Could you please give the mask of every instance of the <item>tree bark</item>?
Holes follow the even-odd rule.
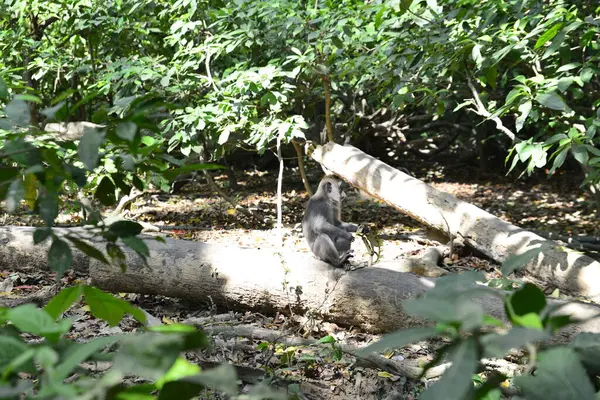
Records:
[[[500,219],[478,207],[462,201],[451,195],[437,190],[427,184],[404,173],[380,161],[349,145],[341,146],[334,143],[329,143],[306,153],[326,168],[352,185],[377,198],[427,226],[463,239],[466,244],[499,263],[505,261],[509,256],[523,253],[530,249],[542,245],[546,248],[541,254],[529,262],[521,273],[534,277],[567,293],[588,297],[596,303],[600,303],[600,262],[569,249],[560,247],[555,243]]]
[[[344,326],[356,326],[370,332],[385,332],[430,324],[429,322],[403,312],[401,301],[423,294],[435,284],[435,279],[397,271],[403,262],[381,262],[372,267],[346,272],[323,263],[306,254],[292,253],[279,254],[272,250],[260,250],[171,239],[164,244],[152,239],[147,241],[150,251],[147,267],[135,253],[126,249],[128,267],[126,271],[90,259],[74,249],[73,266],[79,270],[88,270],[93,285],[110,292],[132,292],[144,294],[155,294],[214,304],[221,308],[259,311],[265,313],[303,313],[309,311],[322,318]],[[34,246],[32,238],[33,228],[21,227],[1,227],[0,235],[0,270],[25,270],[33,268],[47,268],[48,241]],[[564,329],[554,340],[558,342],[569,342],[579,331],[600,332],[600,308],[592,304],[574,303],[559,310],[576,318],[597,317],[584,323]],[[486,312],[504,320],[503,304],[496,296],[474,299],[483,305]],[[59,235],[84,232],[81,228],[58,228],[54,231]],[[101,242],[90,242],[101,250]]]

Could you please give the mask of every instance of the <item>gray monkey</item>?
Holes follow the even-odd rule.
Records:
[[[302,225],[304,235],[313,254],[318,258],[336,267],[343,267],[352,256],[351,243],[354,239],[352,232],[356,232],[358,227],[352,224],[341,221],[341,203],[346,194],[341,190],[341,181],[331,177],[325,177],[320,182],[316,193],[309,199],[304,216]],[[345,265],[347,270],[349,265]]]

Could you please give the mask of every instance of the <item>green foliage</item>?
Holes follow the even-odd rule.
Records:
[[[29,303],[6,311],[0,320],[0,373],[0,390],[4,398],[10,398],[21,392],[30,393],[34,390],[44,397],[76,398],[91,390],[99,396],[124,394],[134,392],[138,387],[124,388],[118,384],[127,373],[150,378],[154,382],[146,385],[146,392],[149,397],[153,391],[158,391],[158,398],[176,398],[173,391],[181,380],[188,379],[193,384],[191,393],[196,396],[206,387],[211,387],[237,395],[236,375],[229,365],[206,374],[180,357],[180,352],[207,347],[208,343],[205,335],[191,327],[176,325],[138,334],[98,337],[84,343],[76,343],[66,338],[71,326],[71,320],[58,317],[83,295],[92,313],[112,324],[118,323],[125,312],[131,313],[140,321],[144,320],[143,312],[126,302],[87,286],[64,289],[42,310]],[[113,363],[102,379],[94,381],[86,380],[86,372],[79,367],[82,362],[102,359]],[[37,344],[26,344],[18,335],[9,333],[8,327],[15,327],[19,332],[41,337],[47,340]],[[19,372],[25,372],[38,378],[26,387],[16,377]],[[63,381],[73,376],[69,384]],[[222,379],[226,371],[227,380]]]
[[[530,356],[529,366],[536,368],[535,376],[526,375],[514,377],[511,382],[524,399],[596,398],[595,390],[588,376],[600,372],[600,365],[597,360],[600,349],[600,334],[580,333],[570,345],[546,345],[546,349],[538,354],[536,350],[538,343],[548,340],[562,328],[575,322],[569,316],[554,314],[562,305],[549,305],[542,291],[531,283],[521,284],[517,290],[500,292],[474,283],[483,281],[481,274],[469,272],[455,276],[445,276],[439,279],[434,288],[428,291],[424,297],[402,302],[405,311],[416,316],[430,319],[437,323],[435,327],[414,328],[387,334],[379,341],[362,350],[362,354],[405,346],[410,343],[438,336],[445,336],[450,342],[438,349],[436,356],[425,368],[423,373],[443,359],[452,362],[452,366],[420,397],[426,399],[456,398],[465,399],[499,399],[502,392],[500,384],[507,378],[500,374],[487,381],[476,374],[479,360],[485,357],[503,358],[513,349],[525,349]],[[504,323],[484,314],[482,305],[475,299],[492,296],[503,299],[506,319],[511,325],[501,333],[492,333],[486,327],[492,326],[506,328]],[[538,255],[539,251],[507,260],[504,270],[511,272]],[[471,383],[474,375],[476,386]]]

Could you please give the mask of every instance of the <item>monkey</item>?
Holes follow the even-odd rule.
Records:
[[[349,270],[348,260],[352,257],[351,243],[354,239],[352,232],[357,232],[358,226],[341,221],[341,202],[347,196],[341,189],[341,181],[327,175],[320,182],[316,192],[308,201],[302,223],[303,233],[313,254],[319,259],[337,267],[344,267]]]

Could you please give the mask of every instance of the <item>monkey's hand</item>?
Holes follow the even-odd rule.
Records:
[[[370,260],[369,267],[373,262],[373,256],[376,256],[376,260],[374,262],[378,262],[381,257],[381,252],[382,242],[380,238],[376,229],[372,229],[366,225],[361,225],[357,232],[357,236],[361,237],[369,254]]]
[[[371,230],[372,229],[368,226],[370,225],[362,224],[360,225],[359,225],[357,230],[357,234],[361,235],[368,234]]]

